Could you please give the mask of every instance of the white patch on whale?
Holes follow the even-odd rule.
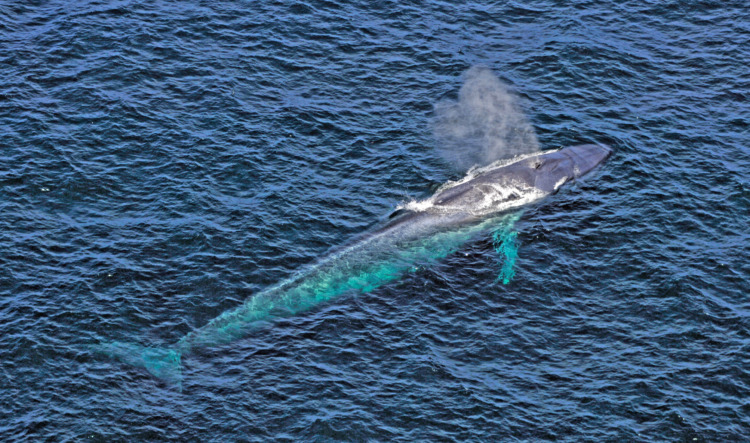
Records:
[[[491,184],[492,192],[486,192],[482,201],[474,207],[468,208],[461,206],[436,205],[436,200],[444,191],[472,180],[479,176],[489,172],[529,158],[539,156],[541,153],[529,153],[506,159],[498,160],[486,166],[476,166],[470,169],[462,179],[455,181],[448,181],[437,189],[429,198],[421,200],[413,200],[399,204],[396,209],[402,209],[417,212],[431,211],[440,212],[453,212],[468,211],[474,215],[484,215],[490,213],[503,211],[531,203],[547,195],[536,188],[521,183],[509,186],[502,186],[498,184]],[[553,153],[560,149],[553,149],[542,152],[542,154]],[[518,199],[507,200],[514,194],[518,195]],[[555,188],[562,185],[560,182]]]

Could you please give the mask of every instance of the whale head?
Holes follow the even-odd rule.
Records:
[[[588,173],[605,160],[612,152],[608,146],[596,144],[589,144],[568,147],[554,152],[546,153],[528,159],[528,166],[533,169],[534,187],[546,193],[555,192],[563,183],[582,176]]]
[[[605,160],[612,152],[608,146],[591,144],[568,147],[560,150],[542,153],[523,158],[513,163],[499,166],[485,171],[474,177],[439,191],[430,199],[430,209],[438,208],[441,214],[468,214],[472,217],[505,210],[525,204],[555,192],[565,183],[588,173]]]

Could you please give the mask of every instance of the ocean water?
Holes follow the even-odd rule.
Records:
[[[750,124],[750,15],[746,1],[551,2],[190,1],[0,1],[0,438],[4,441],[268,441],[747,441],[750,437]],[[113,340],[156,346],[169,345],[252,296],[325,257],[328,251],[381,224],[395,208],[423,198],[465,173],[463,139],[469,151],[489,141],[474,132],[441,132],[441,118],[477,65],[496,76],[516,97],[512,110],[521,110],[535,134],[524,139],[544,150],[593,141],[610,145],[615,153],[598,171],[515,214],[515,263],[509,272],[492,235],[468,241],[443,259],[363,294],[345,295],[258,328],[238,340],[185,357],[181,391],[137,367],[91,352],[91,344]]]

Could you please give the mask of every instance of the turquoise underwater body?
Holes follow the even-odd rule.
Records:
[[[502,214],[472,225],[440,230],[422,237],[401,239],[398,235],[374,235],[341,250],[298,272],[290,278],[250,297],[241,305],[225,312],[202,327],[187,334],[172,347],[149,347],[123,342],[110,342],[95,346],[95,350],[134,366],[144,368],[153,375],[181,389],[182,383],[182,358],[198,349],[227,343],[241,337],[253,328],[275,318],[296,314],[345,294],[366,293],[394,280],[411,271],[445,257],[473,238],[493,232],[493,245],[504,257],[500,277],[503,283],[508,283],[513,276],[512,268],[516,257],[513,226],[521,214]]]
[[[509,222],[499,228],[494,232],[492,237],[494,249],[498,252],[501,263],[501,269],[496,281],[500,281],[504,284],[508,284],[511,281],[515,274],[514,268],[515,262],[518,256],[518,249],[516,241],[518,232],[512,229],[512,224],[520,218],[521,214],[517,214],[508,217]]]

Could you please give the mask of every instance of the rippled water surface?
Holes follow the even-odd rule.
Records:
[[[579,2],[567,7],[551,1],[466,3],[385,1],[234,2],[182,1],[0,1],[0,436],[4,441],[287,440],[389,440],[741,441],[750,439],[750,130],[750,15],[746,1]],[[595,141],[611,145],[615,154],[596,173],[525,209],[516,225],[518,256],[510,284],[496,281],[502,263],[489,236],[470,241],[444,259],[365,294],[344,296],[254,330],[242,339],[185,357],[182,392],[141,369],[91,353],[90,344],[114,339],[160,347],[173,342],[379,223],[400,203],[429,196],[439,185],[462,176],[443,156],[431,129],[437,103],[456,98],[465,70],[483,64],[515,90],[543,149]]]

